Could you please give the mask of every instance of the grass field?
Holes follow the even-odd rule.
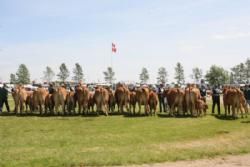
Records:
[[[67,117],[59,116],[48,117],[32,116],[20,116],[10,115],[6,116],[2,115],[0,118],[0,166],[62,166],[93,166],[138,164],[180,160],[197,159],[208,157],[213,157],[218,155],[250,153],[250,118],[233,120],[210,115],[200,118],[170,118],[165,115],[150,117],[128,117],[120,115],[116,115],[107,117],[103,116],[71,116]]]

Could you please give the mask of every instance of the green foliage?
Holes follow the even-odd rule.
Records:
[[[29,84],[30,82],[30,74],[28,69],[25,64],[21,64],[18,69],[17,74],[16,72],[17,79],[16,83],[23,84]]]
[[[43,76],[44,80],[46,80],[47,82],[51,82],[53,79],[55,75],[55,74],[52,69],[48,66],[47,66],[45,71],[43,72],[44,74],[44,78]]]
[[[67,78],[68,78],[70,73],[69,72],[69,71],[66,66],[65,63],[62,63],[60,67],[59,66],[60,71],[57,75],[60,81],[65,82]]]
[[[161,67],[158,69],[158,73],[157,82],[159,84],[165,84],[167,81],[167,77],[168,75],[166,70],[165,67]]]
[[[231,67],[232,74],[233,72],[232,78],[233,82],[238,83],[244,82],[246,80],[246,76],[245,65],[242,63],[241,63],[237,65],[232,68]]]
[[[148,70],[144,67],[143,66],[142,71],[140,75],[140,80],[142,84],[143,84],[147,83],[149,79],[149,75]]]
[[[206,78],[209,83],[209,84],[214,85],[221,85],[225,84],[229,82],[229,75],[227,71],[223,68],[215,65],[212,65],[210,68],[210,69],[207,73],[205,77],[206,77]]]
[[[245,83],[250,81],[250,59],[248,58],[245,63],[241,63],[231,68],[230,81],[230,83]]]
[[[78,62],[77,64],[76,62],[75,67],[73,70],[73,75],[74,73],[73,80],[78,83],[79,82],[82,80],[83,80],[84,74],[83,75],[83,70],[80,64]]]
[[[250,59],[248,58],[245,63],[245,75],[247,80],[250,81]]]
[[[181,85],[185,83],[184,70],[182,65],[180,65],[182,64],[178,62],[175,68],[175,78],[178,85]]]
[[[202,69],[201,69],[197,67],[196,67],[192,69],[193,74],[191,76],[192,79],[194,79],[195,83],[199,83],[202,77]]]
[[[112,67],[108,67],[107,69],[108,70],[103,72],[104,76],[104,80],[109,83],[112,84],[115,79],[114,76],[115,76],[115,72],[113,71]]]
[[[10,76],[10,83],[12,84],[16,84],[17,81],[16,76],[15,74],[11,73]]]

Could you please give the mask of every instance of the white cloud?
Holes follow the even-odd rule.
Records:
[[[213,39],[224,40],[234,39],[245,38],[250,37],[250,32],[236,32],[232,33],[222,34],[217,34],[213,36]]]

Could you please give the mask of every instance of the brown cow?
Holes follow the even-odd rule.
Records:
[[[46,98],[45,99],[45,112],[46,114],[48,109],[51,113],[53,111],[54,105],[53,95],[51,94],[47,94]]]
[[[184,96],[185,94],[183,90],[179,88],[168,88],[170,89],[165,89],[162,96],[167,97],[168,104],[170,108],[170,113],[169,113],[172,117],[176,111],[177,108],[177,113],[181,115],[183,114],[184,108],[183,103],[184,105]]]
[[[241,113],[241,114],[243,118],[243,113],[244,111],[247,116],[248,110],[246,100],[243,93],[240,89],[234,87],[226,86],[223,89],[223,100],[225,111],[225,116],[227,116],[227,114],[230,114],[230,106],[232,109],[232,115],[233,117],[237,117],[237,113],[239,112],[240,109]]]
[[[185,97],[186,107],[187,111],[190,111],[190,114],[193,116],[197,115],[197,111],[195,106],[199,99],[201,99],[200,90],[193,84],[188,84],[188,85],[185,90]],[[196,109],[196,115],[194,112]]]
[[[154,112],[154,116],[155,114],[157,109],[158,101],[158,96],[154,91],[150,91],[149,98],[149,103],[150,113],[152,116],[152,110]]]
[[[20,106],[20,113],[22,114],[24,106],[24,105],[26,102],[26,101],[28,94],[24,87],[20,85],[18,85],[12,93],[13,99],[14,99],[15,107],[14,112],[17,113],[18,113],[18,109]],[[27,110],[27,105],[26,107],[26,112]]]
[[[29,107],[29,111],[32,112],[34,109],[33,105],[34,107],[33,100],[33,93],[34,92],[31,91],[27,92],[27,96],[25,104],[26,104],[26,109],[27,111]]]
[[[125,106],[128,112],[129,108],[129,100],[130,92],[126,86],[122,84],[117,84],[115,92],[115,97],[118,107],[118,112],[122,112],[123,114],[124,110],[124,106]]]
[[[88,110],[94,112],[94,104],[95,106],[94,97],[94,92],[90,92],[89,95],[88,108]]]
[[[106,89],[102,87],[98,87],[95,89],[94,98],[93,96],[97,109],[97,115],[99,111],[100,111],[104,112],[107,117],[108,115],[108,106],[109,94],[107,90],[108,89]]]
[[[115,93],[109,88],[107,88],[109,95],[109,102],[108,100],[109,111],[114,112],[115,108],[116,101],[115,98]]]
[[[41,113],[42,115],[44,104],[45,106],[45,99],[48,94],[48,91],[41,87],[37,88],[33,93],[32,99],[33,101],[33,108],[34,110],[39,108],[40,115]]]
[[[71,91],[67,93],[66,100],[67,110],[70,114],[72,111],[75,113],[75,108],[74,107],[75,101],[74,103],[75,97],[75,93],[72,91]]]
[[[134,91],[130,91],[130,101],[129,102],[130,106],[129,104],[130,110],[130,114],[132,111],[132,107],[133,109],[133,114],[135,115],[136,101],[136,92]]]
[[[55,111],[58,115],[59,107],[61,106],[63,112],[65,113],[65,105],[67,93],[66,88],[61,86],[59,87],[54,91],[52,95],[55,108]]]
[[[136,99],[138,103],[139,111],[139,115],[141,111],[141,105],[144,105],[144,111],[146,115],[148,115],[149,109],[148,103],[149,99],[149,88],[145,87],[141,87],[137,89],[136,92]]]
[[[196,103],[197,116],[201,116],[203,112],[203,115],[206,115],[206,112],[208,108],[208,106],[205,101],[205,99],[198,99]]]
[[[81,113],[85,114],[86,111],[88,114],[88,104],[90,95],[89,92],[88,88],[85,86],[78,86],[76,89],[77,98],[78,106],[78,113],[81,114]]]

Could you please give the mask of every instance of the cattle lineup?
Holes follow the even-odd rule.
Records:
[[[114,90],[107,86],[96,86],[92,90],[86,85],[80,83],[73,89],[66,89],[65,85],[55,86],[52,84],[47,88],[40,86],[34,90],[27,90],[23,85],[16,85],[11,92],[14,102],[15,107],[13,112],[17,114],[30,113],[38,111],[41,115],[68,115],[79,114],[86,115],[92,113],[98,114],[103,113],[107,116],[111,113],[117,112],[121,114],[139,115],[144,114],[149,116],[156,115],[158,108],[161,112],[165,112],[172,116],[179,116],[190,115],[195,117],[204,116],[208,108],[206,101],[207,90],[203,90],[195,84],[189,84],[184,88],[175,87],[171,88],[163,87],[156,88],[145,85],[129,88],[128,85],[119,83]],[[241,117],[246,117],[248,113],[248,105],[243,91],[234,86],[223,86],[222,91],[223,103],[226,116],[233,116],[235,119],[240,113]],[[5,102],[8,113],[10,111],[6,94],[3,87],[0,92],[1,96],[1,110]],[[216,94],[216,91],[212,90],[209,94],[211,94],[214,103],[212,113],[214,113],[214,106],[216,103],[216,95],[220,100],[220,93]],[[218,106],[218,114],[220,114],[219,103]]]

